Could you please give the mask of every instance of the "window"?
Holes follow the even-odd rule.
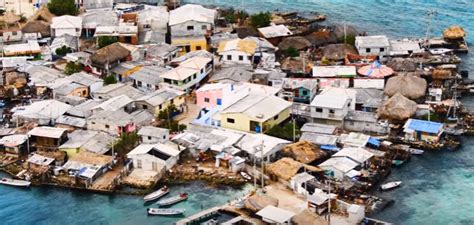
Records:
[[[110,127],[110,126],[106,124],[105,127],[107,129],[111,128]]]
[[[189,31],[190,30],[194,30],[194,26],[187,26],[187,30]]]
[[[370,53],[371,51],[371,49],[370,48],[366,48],[366,53]]]
[[[201,69],[200,72],[202,75],[204,73],[204,69]]]
[[[202,27],[202,30],[207,30],[207,25],[202,25],[201,29]]]
[[[210,99],[208,98],[204,98],[204,102],[209,103],[210,101]]]
[[[148,109],[148,106],[146,105],[142,105],[143,110],[144,109]]]
[[[147,88],[151,88],[151,85],[149,84],[147,84]]]
[[[252,56],[248,56],[248,60],[251,61],[252,61]]]
[[[139,159],[137,159],[137,167],[138,169],[142,169],[142,161]]]
[[[151,136],[147,136],[148,140],[151,140],[153,138]]]
[[[330,114],[334,114],[336,112],[332,109],[330,109],[329,112]]]
[[[231,124],[235,123],[235,120],[232,118],[227,118],[227,122],[229,123],[233,123]]]
[[[202,47],[200,46],[196,46],[196,51],[198,51],[202,49]]]
[[[162,108],[162,105],[159,105],[159,110],[163,109]]]
[[[316,112],[321,113],[323,112],[323,109],[321,108],[316,108]]]
[[[240,55],[239,54],[239,59],[238,57],[239,61],[243,61],[244,57]]]
[[[85,90],[84,89],[82,93],[84,97],[85,96],[87,95],[87,91]]]
[[[167,138],[165,134],[163,137],[163,140],[166,140]]]
[[[385,48],[380,48],[380,52],[384,52],[385,50]]]
[[[351,105],[350,101],[347,105],[347,107],[350,107]]]
[[[277,120],[279,117],[279,115],[277,115],[272,119]]]
[[[91,122],[92,125],[93,123],[93,125],[97,123],[93,122]]]
[[[354,126],[354,121],[350,121],[349,124],[352,126]]]
[[[152,27],[151,26],[150,24],[144,24],[143,27],[144,29],[148,29]]]
[[[222,105],[222,99],[217,98],[219,99],[215,100],[218,102],[215,104],[219,105]]]
[[[196,79],[197,78],[197,74],[194,74],[193,77],[193,79]]]
[[[307,90],[303,90],[302,93],[304,95],[308,95],[308,91]]]
[[[152,162],[152,170],[154,171],[158,171],[158,166],[156,162]]]
[[[170,104],[174,104],[174,99],[171,99],[170,102]]]
[[[232,55],[227,55],[227,60],[232,60]]]
[[[139,81],[137,82],[137,86],[142,87],[142,83],[143,82]]]

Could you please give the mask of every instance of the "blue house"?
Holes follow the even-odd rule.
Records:
[[[288,101],[295,102],[305,103],[309,104],[317,93],[318,87],[317,80],[308,78],[284,78],[282,86],[284,91],[280,94],[284,99]]]
[[[435,143],[441,143],[443,139],[444,135],[444,124],[436,122],[421,120],[414,119],[410,119],[405,123],[404,127],[405,139],[413,141],[421,141]]]

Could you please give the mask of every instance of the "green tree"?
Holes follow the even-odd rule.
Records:
[[[165,109],[159,112],[158,117],[159,123],[159,127],[168,129],[172,132],[182,131],[186,129],[186,125],[182,124],[181,123],[180,125],[178,121],[173,120],[173,115],[175,115],[178,111],[175,105],[171,104]]]
[[[80,72],[83,70],[83,65],[72,62],[68,62],[65,68],[65,71],[64,72],[69,75]]]
[[[300,132],[301,133],[299,128],[296,124],[295,127],[293,122],[289,122],[282,126],[278,125],[277,125],[273,127],[268,131],[265,133],[271,136],[293,141],[293,131],[295,128],[295,133],[296,137],[300,136]]]
[[[133,132],[129,133],[123,133],[118,141],[114,141],[114,152],[118,154],[119,156],[123,157],[137,146],[139,142],[139,136],[136,132]],[[112,146],[112,142],[108,145]]]
[[[261,12],[257,14],[255,14],[250,16],[250,21],[252,26],[256,28],[266,27],[270,25],[271,21],[271,13],[267,12]]]
[[[56,55],[64,56],[65,55],[68,53],[71,53],[72,51],[73,50],[69,47],[63,45],[62,47],[56,49],[55,54],[56,52]]]
[[[117,42],[118,41],[117,37],[109,37],[105,36],[102,36],[98,37],[98,47],[99,49],[109,45]]]
[[[289,48],[285,50],[285,54],[290,57],[298,57],[300,55],[298,50],[293,47],[289,47]]]
[[[57,16],[67,15],[71,15],[74,16],[78,14],[78,9],[75,3],[75,0],[52,0],[48,3],[48,7],[49,11]]]
[[[104,84],[105,85],[113,84],[117,83],[117,81],[115,77],[116,76],[110,75],[107,76],[103,78]]]

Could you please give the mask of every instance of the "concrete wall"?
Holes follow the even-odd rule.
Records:
[[[212,24],[210,23],[205,23],[194,21],[188,21],[183,23],[170,26],[171,31],[171,35],[174,39],[174,37],[195,36],[200,36],[204,37],[210,29],[211,31],[212,29]],[[188,26],[193,28],[192,30],[188,30]]]
[[[312,118],[323,119],[337,120],[342,121],[347,114],[348,110],[348,107],[346,106],[342,109],[334,109],[311,106],[311,116]],[[317,108],[321,108],[322,110],[322,112],[317,112],[316,110]],[[334,110],[334,114],[333,112],[331,115],[330,110]]]
[[[370,133],[385,134],[389,132],[389,130],[388,126],[386,127],[383,126],[378,123],[359,121],[350,120],[346,119],[344,122],[344,129],[350,131],[361,132],[366,133],[366,132]]]
[[[250,65],[252,62],[252,56],[247,54],[247,53],[241,51],[237,51],[233,50],[235,51],[228,51],[220,53],[218,54],[222,56],[222,59],[220,59],[224,62],[230,62],[234,63],[245,64]],[[242,57],[242,60],[239,60],[239,57]],[[227,57],[231,57],[230,59]],[[250,60],[249,58],[250,56]]]

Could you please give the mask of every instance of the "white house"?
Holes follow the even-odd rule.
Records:
[[[308,173],[305,172],[297,174],[291,178],[290,183],[290,188],[296,193],[303,195],[307,195],[308,193],[305,185],[307,182],[315,179],[315,177]]]
[[[200,5],[190,4],[185,5],[171,11],[169,17],[169,24],[172,37],[173,38],[177,36],[183,37],[184,36],[204,36],[210,32],[213,28],[215,19],[217,14],[217,10],[208,9]]]
[[[82,18],[77,16],[63,15],[65,16],[53,17],[51,27],[51,35],[54,37],[58,37],[67,34],[72,36],[79,37],[81,36],[82,24]]]
[[[327,88],[313,99],[311,103],[311,116],[313,120],[318,122],[337,125],[341,125],[345,117],[349,111],[355,110],[356,98],[356,91],[348,89],[338,88]]]
[[[144,126],[139,130],[137,134],[140,136],[142,143],[149,144],[163,143],[167,141],[169,138],[169,131],[168,129],[150,126]]]
[[[292,224],[291,220],[295,215],[294,213],[281,208],[276,207],[272,205],[269,205],[264,208],[256,213],[256,215],[261,216],[263,221],[272,224],[284,225],[288,225]]]
[[[221,42],[217,51],[220,56],[223,62],[229,62],[241,64],[252,64],[254,54],[255,54],[257,46],[256,42],[252,40],[234,39],[235,40],[225,41]]]
[[[384,56],[388,56],[390,51],[390,45],[389,41],[387,37],[383,35],[378,35],[380,36],[357,36],[355,42],[355,46],[359,53],[359,55],[365,56],[370,55],[377,55],[383,58]]]
[[[326,171],[330,171],[331,172],[333,177],[339,180],[343,180],[346,174],[347,174],[359,165],[357,162],[345,157],[332,157],[319,165],[320,168]]]
[[[183,62],[176,68],[161,75],[161,77],[165,85],[179,90],[186,91],[190,91],[195,88],[198,87],[200,82],[206,77],[207,77],[212,70],[212,59],[204,57],[193,57]]]
[[[180,151],[176,148],[170,144],[172,143],[166,144],[159,143],[157,144],[142,144],[138,146],[126,155],[130,159],[131,159],[135,168],[140,169],[159,172],[163,169],[169,170],[176,164],[179,158]]]
[[[145,5],[145,9],[137,12],[138,19],[137,23],[139,35],[139,42],[142,43],[152,42],[156,43],[165,42],[167,30],[168,29],[169,13],[166,6],[153,6]]]
[[[425,51],[420,47],[420,42],[417,40],[401,39],[403,40],[390,40],[390,56],[406,56],[410,55],[414,53],[421,53]]]

